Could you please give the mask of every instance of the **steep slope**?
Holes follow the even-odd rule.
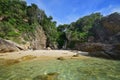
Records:
[[[95,41],[99,42],[103,42],[106,43],[104,42],[111,43],[120,43],[120,22],[119,24],[120,20],[120,14],[118,13],[114,13],[112,14],[102,18],[100,21],[96,22],[94,28],[93,26],[92,31],[93,35],[94,33]]]
[[[85,51],[89,52],[91,56],[102,57],[116,59],[120,59],[120,22],[120,14],[116,12],[104,17],[98,13],[93,14],[86,16],[82,18],[81,18],[75,22],[74,22],[69,25],[61,25],[58,27],[58,31],[65,34],[66,38],[66,41],[63,42],[65,42],[64,44],[65,46],[67,41],[67,49],[74,49],[78,50]]]
[[[47,16],[44,11],[38,8],[36,4],[32,4],[28,6],[27,5],[25,1],[19,0],[1,0],[0,3],[1,4],[0,7],[0,37],[4,39],[13,41],[19,44],[24,46],[26,50],[27,49],[29,48],[32,49],[42,49],[47,47],[45,46],[49,46],[52,47],[54,45],[56,45],[56,34],[57,36],[56,22],[52,21],[52,17],[47,17]],[[50,46],[51,44],[52,46]]]
[[[31,43],[31,48],[34,49],[45,49],[46,48],[46,44],[47,38],[44,31],[40,25],[38,25],[35,30],[35,32],[29,35],[28,33],[29,37],[29,41],[30,40],[29,42]],[[27,35],[26,36],[27,38]],[[32,35],[32,36],[31,37],[31,35]]]

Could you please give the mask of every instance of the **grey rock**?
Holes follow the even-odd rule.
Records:
[[[120,59],[120,44],[111,44],[97,43],[79,43],[81,44],[76,44],[76,49],[82,51],[88,52],[90,56],[99,57],[107,58],[112,59]]]
[[[16,48],[18,47],[13,44],[5,40],[0,38],[0,53],[11,52],[15,51],[19,51],[21,49],[18,48]]]

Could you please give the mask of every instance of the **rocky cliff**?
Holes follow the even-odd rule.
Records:
[[[66,38],[63,39],[65,39],[64,44],[66,47],[66,49],[74,49],[89,52],[91,56],[102,57],[116,59],[120,59],[120,28],[120,13],[115,12],[107,16],[103,16],[99,13],[94,13],[79,19],[75,22],[70,23],[72,24],[64,25],[60,25],[58,28],[58,30],[65,34]]]
[[[114,13],[110,15],[102,18],[101,20],[95,23],[94,27],[93,27],[91,32],[94,34],[95,40],[96,42],[111,43],[120,43],[120,14],[118,13]]]
[[[29,39],[28,40],[30,44],[30,47],[28,48],[37,49],[45,49],[46,48],[46,44],[47,38],[45,34],[45,33],[40,25],[36,27],[35,32],[29,34],[32,34],[30,35],[26,35],[25,37],[29,36]]]
[[[34,30],[33,32],[27,31],[29,32],[24,32],[20,37],[20,38],[19,42],[23,45],[25,49],[42,49],[46,48],[46,44],[47,38],[43,29],[42,26],[38,25],[35,25]]]
[[[46,47],[46,43],[47,39],[45,34],[41,26],[39,25],[40,26],[36,26],[34,32],[27,32],[23,34],[18,37],[16,37],[17,41],[12,39],[12,41],[10,40],[5,40],[0,38],[0,52],[3,52],[1,53],[5,52],[9,52],[22,50],[33,49],[45,49]],[[15,41],[17,42],[14,42]],[[17,43],[18,42],[20,43]]]
[[[96,21],[94,25],[90,31],[93,35],[91,39],[91,35],[88,39],[88,42],[84,43],[76,43],[75,48],[78,50],[86,51],[89,52],[89,53],[91,56],[102,57],[114,59],[120,59],[120,14],[118,13],[114,13],[112,14],[107,16],[102,18],[102,19]]]
[[[43,10],[40,9],[36,6],[38,5],[32,4],[28,6],[26,2],[22,0],[8,0],[6,1],[2,0],[1,2],[0,0],[1,5],[0,6],[0,11],[1,9],[0,14],[0,38],[7,40],[9,40],[8,43],[12,43],[11,42],[16,45],[16,44],[21,46],[25,48],[23,49],[42,49],[46,47],[46,43],[47,39],[45,32],[46,31],[42,29],[46,26],[41,25],[44,24],[48,25],[47,23],[48,21],[46,22],[44,21],[48,20],[49,20],[49,22],[49,23],[53,21],[50,21]]]

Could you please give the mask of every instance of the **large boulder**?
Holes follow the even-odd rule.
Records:
[[[79,43],[81,44],[76,44],[75,47],[76,49],[82,51],[89,52],[89,54],[90,56],[99,57],[113,59],[120,59],[120,44],[111,44],[97,43]]]
[[[19,50],[26,50],[25,45],[16,43],[16,42],[9,40],[4,40],[11,44],[16,46]]]
[[[78,50],[85,51],[86,52],[90,52],[103,51],[103,47],[104,45],[100,43],[80,43],[78,44],[79,43],[75,44],[75,48]]]
[[[0,38],[0,53],[11,52],[15,51],[19,51],[20,49],[18,47],[11,43],[5,40]]]

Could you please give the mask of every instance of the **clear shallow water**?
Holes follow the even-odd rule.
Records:
[[[61,61],[59,60],[51,60],[47,61],[35,60],[27,61],[16,64],[6,67],[1,67],[0,70],[0,80],[42,80],[40,79],[35,79],[37,76],[44,75],[48,73],[58,73],[58,80],[120,80],[120,61],[102,60],[104,59],[89,58],[91,59],[70,59]],[[49,80],[51,80],[50,78]]]

